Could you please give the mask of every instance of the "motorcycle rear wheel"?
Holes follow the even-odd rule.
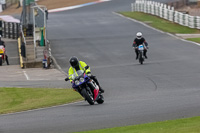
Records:
[[[139,59],[139,63],[142,64],[143,64],[144,59],[141,57]]]
[[[82,89],[81,93],[84,97],[86,101],[87,99],[87,101],[90,105],[94,105],[94,101],[92,97],[90,96],[86,90],[87,89]]]
[[[0,57],[0,66],[2,66],[2,64],[3,60],[2,62],[2,57]]]

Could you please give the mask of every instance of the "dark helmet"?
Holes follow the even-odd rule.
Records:
[[[74,57],[71,57],[69,61],[71,65],[71,66],[75,68],[75,67],[79,66],[79,62],[77,57],[73,56]]]

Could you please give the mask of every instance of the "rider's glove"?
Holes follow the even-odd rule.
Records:
[[[91,72],[88,72],[87,74],[90,78],[92,76]]]
[[[68,76],[66,79],[65,77],[65,81],[68,81],[69,80]]]

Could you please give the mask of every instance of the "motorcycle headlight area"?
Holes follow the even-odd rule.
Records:
[[[84,78],[80,78],[79,80],[75,80],[75,84],[78,85],[82,82],[84,82]]]
[[[87,74],[89,77],[92,76],[90,72],[89,74]]]
[[[84,78],[80,78],[79,82],[80,80],[80,82],[84,82]]]
[[[76,85],[79,85],[80,83],[77,79],[75,82]]]
[[[80,82],[84,82],[84,78],[80,78],[79,82],[80,80]]]

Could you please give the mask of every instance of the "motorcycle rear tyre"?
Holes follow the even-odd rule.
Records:
[[[139,59],[140,64],[143,64],[144,59],[142,58]]]
[[[2,66],[2,64],[3,60],[2,62],[2,57],[0,57],[0,66]]]
[[[87,91],[85,90],[87,89],[82,89],[81,93],[90,105],[94,105],[94,101],[92,97],[91,99],[91,95],[90,97]]]
[[[98,104],[102,104],[104,101],[104,99],[102,95],[98,96],[100,97],[97,101]]]

